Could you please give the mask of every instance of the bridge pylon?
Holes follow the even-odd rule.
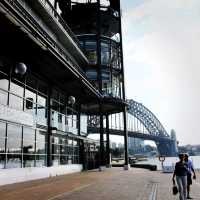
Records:
[[[171,140],[167,139],[166,140],[162,139],[163,140],[156,141],[157,148],[159,155],[170,157],[177,156],[177,141],[172,139]]]

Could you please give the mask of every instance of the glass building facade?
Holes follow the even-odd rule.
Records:
[[[48,109],[50,109],[51,119],[51,126],[57,130],[56,134],[52,134],[51,139],[51,153],[52,165],[55,166],[66,164],[76,164],[80,163],[79,158],[79,147],[78,145],[79,139],[73,137],[73,134],[77,136],[78,130],[77,126],[78,122],[77,117],[76,105],[69,105],[67,101],[67,95],[63,93],[56,88],[53,89],[51,96],[48,94],[49,86],[43,81],[29,72],[24,76],[17,75],[13,69],[2,65],[0,68],[0,168],[38,167],[47,166],[47,151]],[[47,104],[49,97],[50,99],[50,108]],[[70,136],[66,133],[71,133],[71,136]]]
[[[101,60],[100,58],[101,67],[100,69],[101,73],[102,87],[102,91],[103,95],[110,96],[121,99],[123,95],[122,92],[122,81],[121,76],[122,78],[121,67],[121,57],[120,46],[119,42],[118,42],[113,39],[106,37],[101,36],[100,43],[100,50],[101,48],[100,54]],[[97,40],[96,35],[92,35],[90,34],[88,35],[84,35],[78,36],[81,46],[87,57],[89,61],[89,64],[85,71],[88,78],[93,81],[97,88],[99,87],[98,84],[98,73],[99,67],[97,64]]]
[[[112,0],[103,11],[100,5],[96,6],[99,1],[83,3],[68,1],[54,0],[24,1],[26,0],[8,1],[0,1],[0,36],[1,51],[0,56],[0,168],[4,169],[11,168],[18,168],[67,165],[68,164],[82,164],[91,168],[103,163],[103,132],[100,133],[100,148],[96,148],[97,143],[86,138],[87,134],[87,116],[100,115],[101,128],[103,128],[103,116],[125,111],[125,97],[123,77],[122,44],[122,40],[114,40],[114,36],[120,35],[120,19],[119,11],[113,11]],[[83,18],[84,23],[80,22],[79,9],[84,13],[89,9],[93,13],[99,12],[99,16],[95,15],[94,19],[89,23]],[[104,34],[97,30],[98,23],[96,23],[97,17],[101,20],[105,15],[106,17],[104,29]],[[19,74],[16,70],[16,65],[21,62],[27,65],[27,73]],[[95,21],[96,25],[90,32],[90,23]],[[94,162],[94,159],[98,160],[102,163]],[[79,29],[73,28],[78,24]],[[105,29],[110,28],[109,34]]]

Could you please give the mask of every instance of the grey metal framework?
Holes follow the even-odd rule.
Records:
[[[138,138],[155,141],[158,151],[160,155],[171,156],[176,156],[177,154],[177,142],[175,137],[169,135],[161,123],[155,115],[147,108],[142,104],[135,101],[131,99],[132,100],[127,100],[128,108],[128,109],[127,113],[131,115],[128,116],[128,122],[130,122],[132,126],[128,126],[127,130],[128,132],[128,137],[133,137]],[[111,116],[110,122],[113,124],[109,128],[109,133],[112,135],[123,135],[123,127],[118,126],[120,125],[122,119],[119,114],[114,114],[114,116]],[[99,118],[94,116],[90,116],[89,118],[88,116],[88,133],[90,134],[99,132],[100,122]],[[105,125],[104,127],[104,135],[107,131]],[[135,121],[136,118],[140,123],[140,126],[138,126],[138,122]],[[136,129],[130,128],[134,126],[136,127]]]
[[[147,108],[141,103],[139,103],[131,99],[129,100],[127,100],[128,106],[128,113],[129,113],[139,120],[144,126],[147,130],[148,130],[149,134],[157,136],[166,137],[170,137],[169,135],[161,123],[155,115]]]
[[[89,79],[102,96],[98,103],[91,105],[91,109],[86,114],[95,116],[90,118],[91,119],[97,120],[99,124],[100,144],[100,166],[109,165],[109,127],[109,114],[124,112],[123,119],[124,127],[123,131],[125,148],[125,167],[128,166],[127,130],[126,125],[126,106],[125,92],[124,73],[123,56],[122,41],[121,18],[120,0],[112,0],[104,1],[100,0],[86,1],[79,0],[75,1],[67,0],[55,0],[55,8],[59,7],[62,17],[77,36],[80,42],[82,50],[88,58],[88,65],[83,66],[83,69]],[[103,124],[104,119],[106,119],[107,131],[107,139],[106,150],[105,152],[103,133],[104,135]],[[107,156],[107,161],[105,164],[105,153]]]

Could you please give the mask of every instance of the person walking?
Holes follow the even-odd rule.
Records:
[[[196,179],[196,173],[195,173],[192,161],[189,159],[189,154],[185,154],[185,163],[186,163],[188,168],[187,177],[187,199],[192,199],[194,198],[190,197],[190,185],[192,185],[192,171],[193,173],[193,179]]]
[[[188,170],[187,165],[184,160],[185,157],[184,154],[179,154],[179,161],[175,164],[175,168],[172,179],[174,185],[175,183],[175,177],[176,175],[176,180],[178,187],[179,195],[179,199],[182,200],[186,200],[187,186],[187,174]]]

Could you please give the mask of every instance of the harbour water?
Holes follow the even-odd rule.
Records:
[[[161,163],[158,158],[159,157],[152,157],[154,158],[149,158],[146,160],[138,162],[136,163],[144,164],[148,164],[157,165],[157,169],[160,170],[162,169]],[[179,160],[178,157],[166,157],[164,163],[163,161],[163,165],[164,167],[169,166],[173,166],[171,167],[175,166],[175,163]],[[200,156],[190,156],[189,159],[191,159],[193,163],[194,169],[196,169],[200,170]]]

